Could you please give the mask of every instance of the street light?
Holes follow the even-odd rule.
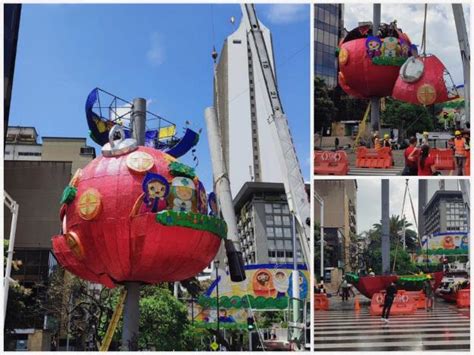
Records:
[[[320,197],[318,193],[314,192],[314,197],[318,202],[320,205],[320,266],[321,272],[320,270],[321,281],[325,280],[324,279],[324,221],[324,200]]]

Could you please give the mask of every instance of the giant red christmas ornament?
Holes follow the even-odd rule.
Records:
[[[226,226],[223,220],[207,214],[207,197],[203,186],[195,175],[193,169],[177,162],[174,157],[156,149],[145,147],[134,147],[125,149],[116,154],[112,154],[103,148],[104,155],[95,159],[82,170],[77,172],[63,194],[60,215],[63,225],[62,234],[52,238],[54,253],[62,266],[79,277],[111,287],[116,283],[131,281],[150,283],[179,281],[195,275],[202,271],[216,255],[222,239],[226,237]],[[110,150],[121,149],[120,143]]]
[[[440,60],[435,55],[432,55],[409,58],[400,70],[400,74],[393,89],[392,95],[395,99],[414,104],[428,105],[445,102],[454,99],[458,97],[457,91],[447,70]]]
[[[369,34],[371,30],[371,26],[361,26],[351,31],[345,38],[340,45],[338,56],[339,66],[339,73],[338,77],[340,85],[347,94],[359,98],[382,97],[391,95],[393,87],[398,76],[400,66],[411,54],[411,43],[407,35],[397,29],[395,24],[386,25],[382,24],[383,35],[377,36],[372,36]]]

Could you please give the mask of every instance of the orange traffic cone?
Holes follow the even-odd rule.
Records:
[[[358,296],[355,296],[354,310],[357,312],[360,311],[360,306]]]

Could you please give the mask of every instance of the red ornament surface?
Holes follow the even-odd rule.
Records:
[[[340,85],[347,94],[359,98],[382,97],[391,96],[393,87],[397,79],[400,67],[396,66],[382,65],[373,64],[371,59],[367,54],[365,43],[367,38],[359,38],[343,43],[340,48],[339,57],[340,70],[339,79]],[[341,54],[345,51],[344,57],[341,63]]]
[[[77,197],[65,208],[66,228],[63,235],[54,236],[52,240],[54,253],[61,265],[74,274],[89,281],[101,283],[109,287],[125,281],[140,281],[145,283],[172,282],[186,279],[200,273],[217,254],[221,241],[219,236],[209,231],[174,225],[164,225],[156,222],[156,214],[150,212],[134,214],[132,211],[138,198],[143,194],[142,183],[145,176],[127,167],[127,154],[116,157],[98,157],[85,167],[77,184]],[[176,160],[162,151],[140,146],[137,150],[145,152],[153,156],[154,164],[149,171],[163,176],[170,182],[173,178],[168,169],[169,163]],[[85,210],[95,217],[89,219],[84,218],[84,209],[80,209],[81,197],[85,191],[97,191],[100,201],[100,211],[95,215],[95,205]],[[73,232],[79,239],[84,255],[79,259],[67,243],[66,232]]]
[[[434,55],[423,57],[417,57],[424,63],[424,70],[422,76],[416,82],[410,83],[403,81],[400,75],[397,79],[393,89],[392,95],[395,99],[406,102],[419,105],[427,105],[445,102],[456,98],[459,96],[448,96],[448,91],[444,79],[444,73],[446,69],[442,62]]]

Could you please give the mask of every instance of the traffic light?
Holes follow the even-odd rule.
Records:
[[[255,329],[254,318],[252,317],[248,317],[247,320],[247,325],[248,331],[253,331]]]

